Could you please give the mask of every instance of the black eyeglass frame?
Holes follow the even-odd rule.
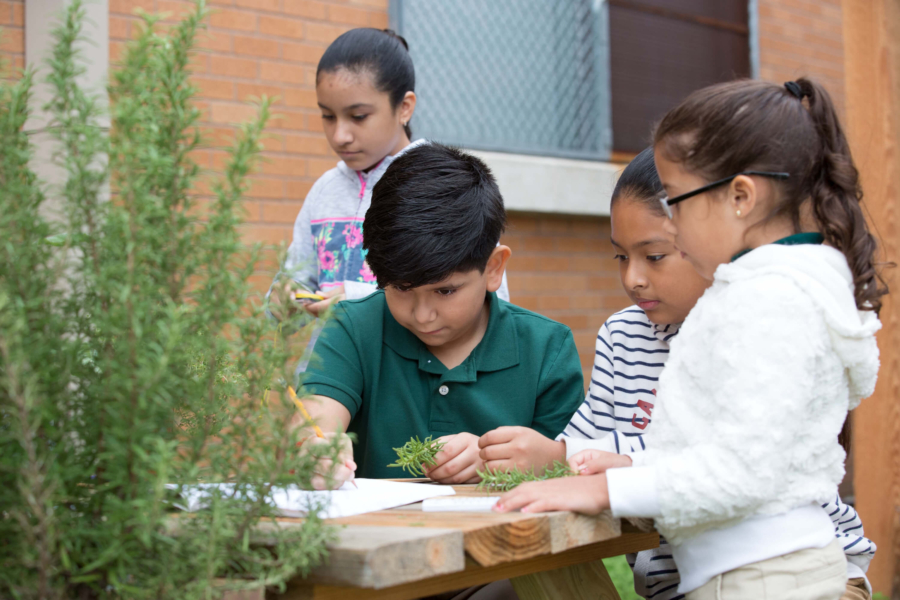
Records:
[[[674,218],[670,207],[678,203],[732,181],[732,180],[741,175],[753,175],[769,177],[782,180],[790,178],[790,174],[786,172],[770,172],[747,170],[710,183],[706,185],[686,193],[670,199],[666,196],[660,197],[660,202],[666,215],[670,219]]]

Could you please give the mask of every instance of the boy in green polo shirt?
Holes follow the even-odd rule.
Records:
[[[562,431],[584,398],[582,371],[571,332],[566,326],[496,298],[511,250],[498,244],[506,219],[502,196],[490,171],[478,158],[438,144],[425,144],[404,153],[394,161],[374,189],[372,203],[365,220],[363,248],[381,290],[363,299],[339,303],[315,345],[315,357],[302,378],[313,418],[331,438],[342,430],[356,434],[355,446],[346,441],[343,465],[319,465],[334,476],[313,481],[317,488],[337,486],[354,476],[380,478],[403,476],[387,466],[397,458],[393,450],[413,437],[437,436],[446,443],[427,475],[441,483],[478,482],[477,470],[483,469],[477,440],[484,433],[504,425],[527,426],[552,439]],[[309,430],[302,447],[324,442]]]

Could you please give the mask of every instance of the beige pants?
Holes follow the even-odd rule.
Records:
[[[841,600],[871,600],[872,597],[865,584],[865,580],[862,578],[856,578],[848,580],[844,594],[841,596]]]
[[[687,600],[839,600],[847,589],[846,559],[839,543],[835,541],[823,548],[802,550],[786,555],[751,564],[722,574],[686,595]]]

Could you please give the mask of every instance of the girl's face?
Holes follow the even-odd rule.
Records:
[[[389,94],[376,88],[371,74],[365,71],[357,73],[342,69],[332,72],[319,73],[316,89],[318,104],[322,112],[323,128],[330,145],[352,170],[363,171],[368,170],[387,156],[395,154],[410,143],[402,126],[412,117],[417,97],[409,91],[396,110],[391,106]]]
[[[681,256],[693,265],[702,277],[711,281],[718,266],[731,260],[733,256],[746,248],[745,239],[748,222],[735,212],[744,203],[740,195],[732,200],[731,193],[734,189],[733,184],[720,190],[712,190],[687,199],[671,207],[673,219],[664,219],[664,225],[667,232],[674,237],[674,243]],[[702,178],[685,170],[680,164],[669,160],[658,149],[654,154],[654,159],[660,179],[668,197],[673,198],[701,187],[709,183]],[[715,194],[725,195],[716,199]]]
[[[612,231],[612,242],[619,264],[622,283],[631,300],[643,309],[652,322],[663,325],[681,323],[709,285],[675,247],[672,235],[666,231],[665,225],[667,218],[652,211],[639,199],[623,196],[614,204],[611,215]]]

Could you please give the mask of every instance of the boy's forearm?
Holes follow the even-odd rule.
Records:
[[[346,432],[350,423],[351,415],[345,406],[333,399],[325,396],[314,395],[303,399],[304,406],[312,419],[309,423],[298,410],[292,418],[292,426],[302,429],[301,438],[306,439],[317,435],[314,425],[318,426],[324,434],[339,432]]]

